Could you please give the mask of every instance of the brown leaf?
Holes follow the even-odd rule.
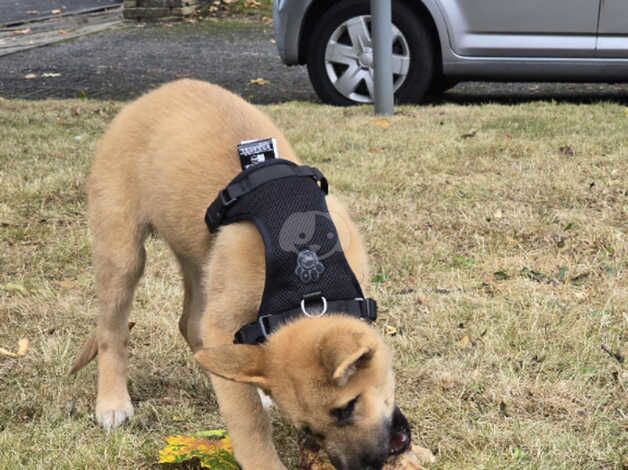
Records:
[[[379,118],[371,121],[372,124],[379,127],[384,129],[388,129],[391,125],[389,120],[384,118]]]

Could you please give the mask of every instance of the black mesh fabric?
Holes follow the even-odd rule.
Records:
[[[343,253],[336,229],[330,217],[323,192],[314,179],[306,176],[289,176],[268,182],[239,198],[225,209],[222,224],[228,224],[245,220],[253,222],[262,236],[265,245],[266,279],[259,315],[268,315],[300,307],[302,300],[312,294],[317,298],[321,296],[328,300],[361,298],[363,295],[360,286]],[[231,183],[241,181],[244,176],[270,165],[295,165],[285,160],[273,160],[249,168],[236,177]],[[311,306],[305,303],[314,310],[320,309],[321,303],[314,299]]]

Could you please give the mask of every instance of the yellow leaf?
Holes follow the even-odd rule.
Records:
[[[261,86],[264,86],[270,83],[270,81],[262,78],[257,78],[249,81],[250,84]]]
[[[470,338],[466,335],[465,336],[461,338],[458,342],[458,347],[461,349],[466,349],[470,347],[471,346],[471,342]]]
[[[18,341],[18,348],[17,355],[20,356],[25,356],[27,353],[29,349],[29,342],[28,338],[23,338]]]
[[[23,338],[18,341],[18,348],[17,352],[13,352],[8,350],[4,348],[0,348],[0,355],[7,357],[14,358],[24,357],[27,353],[29,348],[29,341],[27,338]]]
[[[371,121],[372,124],[384,129],[386,129],[390,127],[390,121],[387,119],[383,118],[379,118]]]
[[[395,336],[398,332],[397,328],[393,326],[389,325],[385,325],[385,333],[390,336]]]

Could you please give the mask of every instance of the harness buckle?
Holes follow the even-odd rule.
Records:
[[[306,308],[306,303],[305,305],[306,299],[309,300],[314,296],[311,294],[305,295],[301,301],[300,305],[302,313],[308,317],[317,318],[323,316],[327,311],[328,306],[326,298],[318,293],[315,294],[319,296],[318,298],[322,303],[322,309],[320,312],[312,313],[308,312]]]
[[[229,197],[228,188],[224,188],[226,189],[221,190],[219,194],[220,200],[224,208],[225,208],[233,204],[238,199]]]
[[[258,323],[260,327],[262,334],[264,338],[267,338],[269,335],[268,329],[266,327],[265,320],[272,315],[262,315],[258,317]]]

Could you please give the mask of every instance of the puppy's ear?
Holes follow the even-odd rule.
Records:
[[[195,353],[194,357],[201,366],[207,371],[220,377],[238,382],[254,385],[263,389],[268,389],[268,379],[266,375],[266,356],[264,348],[260,346],[244,345],[225,345],[220,347],[206,348],[202,349]]]
[[[321,361],[323,366],[328,372],[331,380],[339,387],[343,387],[358,370],[367,366],[372,358],[377,346],[376,342],[371,338],[367,338],[363,335],[357,335],[353,333],[344,334],[342,332],[328,335],[321,340],[320,347]]]

